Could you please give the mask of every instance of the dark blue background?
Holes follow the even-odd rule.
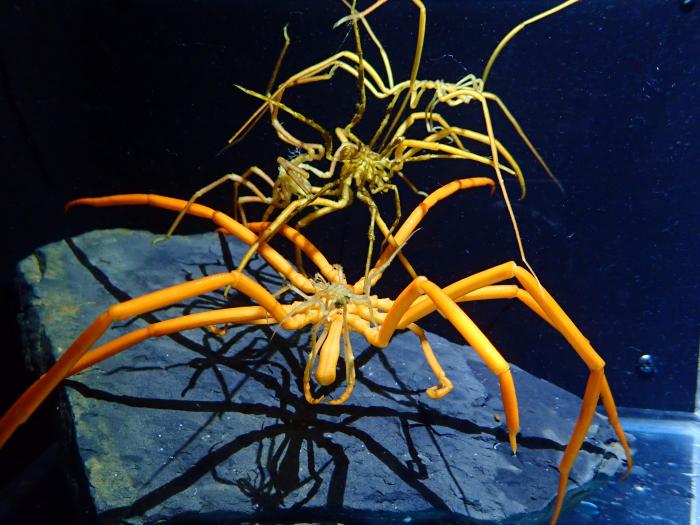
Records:
[[[700,9],[683,10],[677,1],[628,0],[615,2],[584,1],[527,29],[508,45],[492,71],[487,88],[502,97],[566,188],[563,194],[550,182],[505,120],[497,116],[496,133],[523,166],[528,184],[528,197],[514,203],[529,259],[543,282],[606,360],[609,381],[619,405],[668,410],[693,410],[698,362],[700,227],[698,176],[700,172]],[[221,155],[216,153],[258,104],[231,86],[234,82],[263,91],[282,43],[281,27],[288,22],[292,43],[280,75],[281,79],[353,43],[347,27],[331,30],[332,23],[346,12],[340,1],[10,2],[0,5],[0,64],[5,235],[3,266],[4,330],[3,407],[31,381],[21,373],[11,278],[15,263],[41,244],[98,227],[125,226],[165,232],[173,216],[149,209],[78,210],[64,217],[61,206],[70,198],[128,192],[149,192],[184,197],[226,172],[241,172],[253,163],[274,174],[276,156],[288,154],[265,120],[242,142]],[[419,271],[441,285],[518,256],[501,198],[476,191],[458,195],[436,207],[404,250]],[[479,75],[494,45],[518,22],[555,4],[552,0],[498,1],[489,2],[429,1],[428,26],[420,77],[456,81],[470,71]],[[580,395],[587,373],[581,361],[557,334],[519,304],[469,305],[468,309],[509,360]],[[367,209],[358,204],[309,228],[308,234],[330,256],[358,276],[366,247]],[[411,2],[392,0],[369,19],[388,50],[397,79],[407,78],[413,54],[417,16]],[[356,89],[350,77],[339,75],[332,83],[290,91],[285,101],[328,127],[347,123],[356,101]],[[431,190],[453,179],[489,173],[466,162],[438,160],[412,167],[406,172],[421,189]],[[484,128],[477,106],[449,112],[450,123],[480,130]],[[376,291],[392,295],[409,281],[398,266]],[[204,202],[230,210],[230,192],[221,189]],[[638,359],[645,354],[653,355],[657,369],[649,376],[638,372]],[[456,339],[458,334],[439,317],[425,326]],[[180,231],[206,231],[211,225],[192,219]],[[376,111],[358,130],[367,139],[376,124]],[[403,207],[406,213],[418,200],[406,190]],[[370,44],[366,43],[369,60],[380,66]]]

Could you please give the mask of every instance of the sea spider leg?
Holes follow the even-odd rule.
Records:
[[[410,323],[407,328],[418,337],[425,357],[431,369],[438,380],[439,385],[432,386],[426,389],[426,394],[433,399],[438,399],[443,397],[453,390],[453,384],[447,377],[443,369],[439,363],[431,347],[423,329],[414,323]]]
[[[258,302],[271,316],[281,322],[287,312],[268,291],[259,284],[240,272],[234,271],[204,277],[159,290],[112,306],[98,316],[88,328],[75,340],[50,369],[33,383],[10,408],[0,420],[0,448],[18,427],[24,422],[71,371],[80,360],[101,337],[113,322],[123,320],[175,304],[183,300],[207,293],[225,286],[230,286]],[[194,314],[201,326],[214,324],[220,320],[215,311]],[[177,326],[177,321],[172,322]]]
[[[480,95],[474,97],[481,100],[482,108],[487,132],[490,142],[490,146],[493,164],[497,179],[514,231],[521,259],[523,262],[531,271],[534,275],[534,271],[526,258],[522,238],[519,231],[519,227],[505,185],[504,179],[501,172],[495,135],[487,103],[485,98]]]
[[[190,208],[198,199],[219,186],[229,181],[234,182],[234,212],[238,211],[239,207],[238,197],[238,184],[242,184],[249,188],[255,195],[259,199],[264,202],[268,198],[248,179],[253,174],[259,177],[272,188],[275,184],[272,180],[264,171],[254,165],[248,169],[241,175],[233,173],[225,175],[215,181],[196,191],[187,202],[186,206],[180,211],[168,230],[164,237],[157,239],[155,242],[169,239],[172,235]]]
[[[394,240],[400,245],[404,243],[415,230],[431,208],[440,201],[448,197],[461,190],[487,186],[493,190],[495,184],[493,179],[482,177],[455,180],[439,188],[426,197],[412,212],[406,219],[399,229],[394,235]],[[381,268],[392,255],[395,251],[394,245],[388,244],[376,262],[371,273],[370,287],[375,285],[382,275]],[[352,286],[355,293],[359,293],[366,288],[365,277],[363,277]]]
[[[425,36],[426,20],[427,19],[425,6],[421,0],[411,0],[419,11],[418,30],[416,41],[416,47],[409,80],[411,86],[409,90],[413,98],[414,87],[420,64]],[[363,19],[373,11],[389,0],[379,0],[361,12],[354,12],[340,19],[334,25],[334,29],[348,21],[356,22],[356,19]],[[387,58],[385,65],[389,62]]]
[[[178,211],[184,208],[187,202],[181,199],[148,194],[126,194],[94,198],[79,199],[72,201],[66,206],[67,210],[75,206],[84,205],[99,207],[105,207],[129,205],[146,205],[174,211]],[[188,214],[209,219],[221,227],[221,231],[234,236],[250,246],[258,239],[254,234],[262,232],[269,228],[272,223],[268,222],[260,222],[250,223],[247,228],[223,213],[195,203],[187,210]],[[284,223],[279,229],[279,233],[287,238],[314,263],[325,277],[332,282],[338,282],[338,269],[329,262],[318,248],[307,238],[298,231]],[[259,253],[275,270],[284,275],[297,287],[307,293],[313,293],[314,289],[308,285],[308,279],[302,276],[301,279],[285,259],[275,250],[268,245],[261,245]]]
[[[288,225],[284,224],[280,229],[278,233],[289,240],[317,266],[325,278],[332,282],[339,282],[339,273],[336,265],[331,265],[316,246],[306,237],[302,233]],[[270,222],[254,222],[248,224],[248,228],[252,231],[256,233],[263,231],[269,227]]]
[[[388,135],[396,127],[401,117],[407,106],[414,108],[417,103],[416,92],[416,81],[424,44],[426,24],[426,10],[424,5],[421,0],[411,0],[419,12],[418,28],[413,62],[408,83],[409,85],[407,94],[399,108],[391,124],[388,129]],[[363,18],[382,5],[388,0],[379,0],[361,12],[353,13],[339,20],[333,27],[337,27],[347,21],[352,20],[355,25],[355,18]]]
[[[446,375],[437,358],[422,328],[421,328],[413,322],[406,327],[418,338],[426,360],[431,369],[438,380],[439,385],[432,386],[426,389],[426,394],[433,399],[438,399],[443,397],[453,390],[453,384]],[[355,305],[353,313],[368,322],[372,322],[372,317],[376,318],[381,324],[387,314],[376,312],[372,314],[372,310],[363,305]],[[385,312],[389,310],[393,301],[380,299],[376,301],[376,308]]]
[[[243,138],[258,121],[262,115],[270,106],[270,101],[276,101],[281,103],[281,99],[287,89],[305,84],[326,81],[334,77],[337,70],[342,70],[357,78],[361,60],[355,53],[348,51],[341,51],[321,61],[298,72],[285,81],[272,93],[267,95],[265,101],[229,140],[225,150]],[[385,97],[385,93],[390,91],[374,68],[367,61],[362,61],[362,67],[364,71],[364,87],[370,91],[377,98]],[[281,140],[293,146],[304,147],[305,143],[295,137],[282,126],[277,119],[277,109],[273,107],[271,111],[272,124]],[[321,145],[314,145],[316,150]],[[261,94],[258,98],[264,97]]]
[[[384,65],[387,81],[387,85],[389,89],[393,88],[394,84],[393,74],[389,58],[387,53],[380,41],[372,29],[367,20],[366,17],[359,17],[366,31],[375,45]],[[346,7],[352,10],[351,16],[358,16],[354,6],[345,0],[342,0]],[[336,23],[335,27],[337,27]]]
[[[148,194],[124,194],[93,198],[84,198],[71,201],[66,205],[66,211],[77,205],[85,205],[97,207],[104,207],[130,205],[147,205],[179,212],[187,205],[186,201],[164,196]],[[188,214],[208,219],[249,246],[255,244],[259,238],[253,232],[224,213],[212,209],[194,202],[187,211]],[[307,293],[312,294],[314,290],[313,284],[304,276],[294,269],[292,265],[273,248],[264,242],[258,248],[258,253],[279,273],[285,276],[293,285]],[[334,268],[327,262],[319,261],[321,271],[334,275]],[[319,251],[316,257],[321,255]]]
[[[265,324],[271,324],[277,322],[264,307],[258,306],[245,306],[241,307],[227,308],[196,313],[157,322],[119,337],[91,350],[82,356],[66,376],[70,377],[144,341],[148,339],[172,334],[192,329],[224,324],[251,324],[261,322]]]
[[[359,96],[359,101],[356,105],[356,109],[354,114],[349,123],[346,125],[345,130],[350,134],[350,130],[360,122],[365,113],[367,100],[364,80],[365,78],[365,64],[358,25],[356,20],[353,17],[352,24],[356,47],[356,51],[359,61],[357,71],[357,85]],[[350,5],[351,12],[355,14],[355,0]]]
[[[517,299],[557,330],[557,327],[528,291],[515,285],[490,285],[471,291],[456,299],[456,302],[475,301],[498,299]],[[601,397],[609,422],[614,429],[625,451],[627,466],[623,479],[631,474],[633,463],[631,452],[624,433],[620,424],[616,406],[607,380],[604,375],[601,393]]]
[[[238,140],[242,140],[245,136],[257,123],[263,115],[267,106],[261,106],[249,118],[238,131],[219,152],[219,155],[235,144]],[[284,41],[283,45],[272,72],[266,91],[269,94],[273,87],[282,63],[291,42],[288,33],[288,28],[286,24],[283,28],[283,37]]]
[[[309,159],[319,159],[333,151],[332,144],[332,135],[322,126],[310,118],[296,111],[280,101],[269,95],[262,94],[239,85],[235,84],[238,89],[251,96],[265,101],[267,105],[274,107],[279,107],[301,122],[306,124],[318,132],[321,136],[323,140],[323,145],[310,145],[298,139],[296,139],[283,128],[277,128],[278,134],[282,140],[294,146],[309,150]]]
[[[118,337],[98,347],[91,350],[81,357],[66,377],[77,374],[88,368],[140,343],[149,338],[159,337],[197,328],[207,327],[213,324],[261,324],[268,325],[277,323],[288,331],[302,328],[310,323],[316,316],[315,312],[307,313],[300,307],[304,305],[295,303],[290,305],[281,305],[285,310],[285,316],[281,319],[274,319],[268,310],[261,306],[248,306],[228,308],[190,314],[175,318],[157,322],[142,328]]]
[[[343,58],[353,58],[358,63],[356,68],[347,64],[341,60],[323,61],[295,75],[280,85],[271,98],[279,102],[286,88],[305,83],[314,82],[328,79],[334,75],[335,70],[339,68],[344,69],[356,77],[360,99],[356,107],[356,111],[345,129],[348,133],[363,117],[366,107],[366,89],[372,90],[372,82],[364,76],[366,69],[372,80],[379,86],[383,86],[381,79],[373,68],[364,60],[359,29],[355,15],[355,0],[351,3],[343,0],[344,4],[351,10],[351,17],[356,46],[356,56],[347,55]],[[387,55],[383,47],[365,19],[362,19],[363,24],[378,49],[383,61],[387,74],[387,80],[390,90],[393,85],[393,77]],[[270,109],[272,124],[282,140],[292,143],[300,142],[285,129],[277,119],[278,108],[271,104]],[[329,73],[316,75],[320,68],[324,69],[330,66]],[[285,37],[288,45],[289,39],[285,32]],[[270,86],[266,93],[270,95]]]
[[[546,162],[532,143],[527,136],[517,120],[508,109],[504,102],[498,96],[493,93],[484,91],[482,94],[486,99],[495,101],[512,126],[523,141],[528,147],[533,155],[537,160],[550,178],[558,186],[561,191],[563,191],[563,187],[561,183],[552,171]]]
[[[589,367],[593,376],[597,366],[603,363],[589,344],[554,300],[544,289],[541,290],[534,276],[513,263],[506,264],[475,275],[444,289],[451,298],[457,301],[469,300],[470,292],[474,300],[479,297],[483,299],[493,296],[507,297],[514,293],[516,297],[565,336]],[[399,242],[404,242],[408,235],[412,234],[422,219],[436,203],[458,191],[476,185],[472,178],[450,183],[435,191],[418,206],[406,220],[394,237]],[[612,395],[606,380],[602,381],[600,393],[608,418],[625,450],[628,460],[628,473],[631,466],[631,454],[621,427]],[[405,327],[435,310],[435,303],[425,298],[417,300],[402,320],[400,326]],[[514,275],[528,293],[521,290],[491,288],[491,284],[513,277]],[[570,450],[562,464],[567,476],[578,450],[575,442],[566,449]],[[378,267],[392,252],[393,248],[389,245],[377,262]],[[494,184],[490,179],[482,179],[480,184]],[[379,278],[381,271],[372,276],[372,284]],[[361,279],[353,288],[357,291],[363,284]],[[586,420],[580,418],[582,428]],[[583,432],[584,437],[588,427]]]
[[[429,118],[438,121],[442,127],[420,141],[421,142],[438,142],[444,138],[449,138],[455,145],[441,144],[448,147],[444,153],[450,153],[452,148],[459,149],[464,154],[453,153],[446,155],[451,158],[463,158],[491,166],[492,159],[471,153],[460,140],[460,136],[486,145],[490,145],[488,136],[478,132],[449,125],[445,119],[438,113],[429,114],[425,112],[413,112],[396,131],[397,137],[403,137],[408,129],[418,120],[428,121]],[[502,165],[501,169],[516,177],[524,194],[525,184],[521,169],[509,151],[502,145],[500,141],[496,140],[496,146],[499,152],[508,162],[512,169]],[[412,146],[404,153],[407,146],[400,143],[394,155],[404,161],[415,160],[416,155],[421,149],[419,145]]]
[[[436,157],[441,153],[450,158],[463,159],[493,166],[492,160],[487,158],[453,146],[435,141],[434,140],[452,133],[479,140],[483,135],[459,128],[447,128],[424,140],[410,139],[403,139],[395,151],[395,155],[400,162],[422,160],[415,155],[422,150],[439,152],[437,155],[429,154],[428,157]],[[514,174],[523,189],[526,186],[519,166],[506,150],[503,148],[505,159],[511,162],[514,169],[507,171]],[[499,169],[504,169],[504,166],[499,166]],[[498,143],[497,148],[502,146]],[[406,151],[407,147],[411,150]]]
[[[444,288],[443,292],[453,300],[459,300],[471,292],[514,277],[545,314],[544,318],[560,332],[585,363],[589,370],[589,379],[584,392],[581,410],[570,439],[559,466],[560,473],[558,494],[552,524],[556,522],[563,503],[569,474],[591,424],[599,399],[603,402],[609,421],[625,451],[627,462],[628,474],[632,466],[632,457],[624,432],[621,426],[612,394],[604,374],[604,362],[564,311],[533,275],[525,269],[511,261],[470,276]],[[436,309],[436,305],[430,300],[421,298],[415,301],[397,324],[400,329],[420,319]],[[528,301],[524,299],[523,303],[529,306]],[[539,309],[533,309],[537,314]]]
[[[578,2],[580,0],[567,0],[550,9],[536,15],[520,23],[511,30],[499,43],[488,60],[481,77],[483,84],[485,84],[493,64],[506,44],[523,29],[527,26],[562,10]]]
[[[420,112],[416,111],[409,114],[396,131],[393,138],[405,137],[408,129],[410,129],[417,120],[422,120],[428,123],[428,122],[437,121],[441,129],[452,128],[440,114],[436,113]],[[449,134],[449,140],[463,150],[468,151],[468,149],[464,146],[459,137],[453,134]],[[438,129],[437,126],[431,126],[428,130],[431,134]]]
[[[479,328],[459,306],[438,286],[423,276],[419,276],[406,287],[392,304],[378,330],[372,328],[363,320],[351,317],[348,321],[353,329],[361,333],[372,345],[382,348],[386,347],[396,330],[407,328],[410,323],[403,320],[413,310],[412,305],[424,293],[440,312],[458,331],[497,377],[500,385],[510,443],[513,453],[517,451],[516,436],[519,430],[519,418],[516,393],[509,365]]]

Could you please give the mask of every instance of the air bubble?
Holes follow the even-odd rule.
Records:
[[[644,354],[639,357],[637,368],[640,374],[644,376],[649,376],[653,375],[656,371],[657,367],[655,357],[651,354]]]

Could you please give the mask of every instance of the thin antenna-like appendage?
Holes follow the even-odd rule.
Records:
[[[264,95],[248,89],[236,84],[233,85],[250,96],[266,101],[267,103],[278,107],[298,120],[308,125],[320,133],[323,139],[326,152],[332,151],[332,136],[328,131],[315,121],[294,110],[285,104],[267,95]]]
[[[499,160],[495,136],[486,99],[481,97],[480,101],[482,102],[483,114],[489,139],[493,162],[493,166],[495,171],[497,180],[504,199],[510,220],[512,224],[520,256],[523,263],[534,277],[539,285],[539,280],[534,270],[526,258],[524,247],[520,233],[518,224],[508,195],[500,168]]]
[[[388,55],[386,51],[365,17],[361,17],[361,21],[366,31],[377,48],[377,50],[381,57],[387,77],[387,87],[392,90],[394,83],[393,74]]]
[[[568,7],[573,4],[577,3],[580,0],[568,0],[550,9],[528,19],[522,22],[515,27],[502,39],[494,50],[485,67],[482,77],[482,83],[485,84],[491,69],[496,59],[502,50],[512,38],[527,26],[533,23],[549,16]]]
[[[288,34],[288,24],[283,27],[283,31],[284,43],[277,60],[275,65],[270,79],[265,92],[268,95],[270,95],[274,86],[277,77],[283,60],[289,47],[291,42],[290,38]]]
[[[508,109],[504,102],[499,97],[492,93],[488,92],[483,92],[484,97],[490,100],[494,100],[511,124],[520,137],[525,143],[550,178],[563,193],[564,189],[560,181],[554,174],[525,133],[517,120]]]
[[[365,62],[361,42],[361,38],[356,18],[353,15],[352,20],[353,31],[356,43],[356,51],[358,59],[357,77],[356,80],[359,93],[359,101],[356,107],[356,110],[349,124],[344,129],[346,133],[351,134],[351,129],[360,122],[366,109],[367,101],[365,86]],[[354,0],[351,6],[351,14],[354,15],[356,13]]]
[[[416,81],[423,50],[427,22],[425,6],[421,0],[411,0],[414,5],[418,8],[419,12],[418,28],[415,53],[410,75],[409,85],[409,89],[403,102],[392,123],[389,128],[385,141],[381,144],[380,149],[382,149],[387,138],[391,135],[392,131],[397,125],[406,107],[410,105],[413,108],[417,100],[415,95],[416,89]],[[334,24],[334,28],[348,21],[358,18],[364,18],[389,0],[377,0],[376,2],[361,12],[352,14],[342,18]]]

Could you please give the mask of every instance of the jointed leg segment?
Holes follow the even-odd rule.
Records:
[[[588,431],[599,400],[603,402],[609,421],[625,451],[627,462],[628,474],[632,466],[631,452],[619,420],[615,404],[604,374],[604,362],[554,299],[527,270],[511,261],[470,276],[442,289],[435,289],[433,283],[426,283],[422,288],[429,297],[413,300],[410,307],[404,310],[396,327],[405,328],[436,309],[440,310],[456,327],[497,375],[499,370],[487,361],[493,358],[488,341],[484,342],[474,333],[469,321],[456,312],[458,308],[454,302],[463,300],[476,299],[482,289],[485,298],[489,298],[506,295],[506,289],[493,289],[495,283],[514,278],[520,283],[525,294],[514,293],[529,307],[533,301],[537,306],[532,309],[546,320],[561,333],[578,354],[589,369],[589,379],[584,393],[582,407],[571,437],[559,466],[560,473],[559,490],[551,523],[555,523],[563,505],[568,477]],[[508,419],[506,394],[504,390],[504,405]]]
[[[160,290],[114,305],[97,317],[93,322],[62,355],[46,374],[41,376],[12,406],[0,420],[0,448],[13,433],[36,409],[56,387],[61,381],[73,373],[81,359],[102,336],[112,323],[175,304],[185,299],[197,296],[227,286],[233,287],[256,301],[279,322],[285,318],[286,311],[269,292],[260,285],[240,272],[235,271],[205,277]],[[203,314],[194,314],[203,326],[216,323],[218,318],[216,312],[207,312]],[[174,319],[171,328],[178,328],[178,321]],[[183,327],[187,325],[187,319],[179,321]]]

